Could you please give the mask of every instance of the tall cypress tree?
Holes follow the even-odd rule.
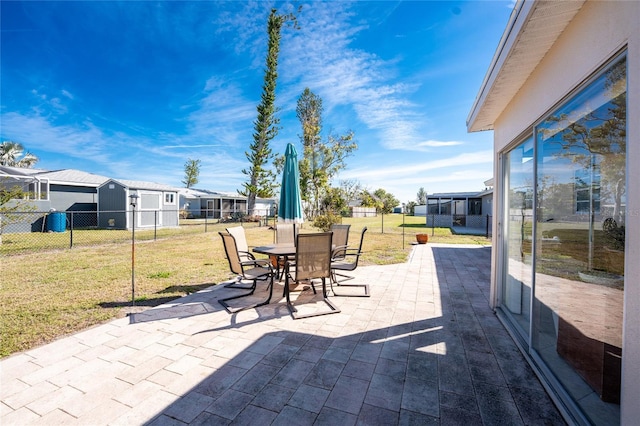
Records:
[[[253,142],[245,154],[251,165],[248,170],[243,168],[242,172],[249,177],[249,181],[242,184],[244,189],[238,192],[242,195],[248,197],[248,212],[250,216],[254,214],[256,197],[266,198],[274,196],[277,185],[275,172],[266,166],[271,163],[274,157],[269,142],[277,135],[279,120],[276,116],[275,97],[277,77],[277,68],[282,25],[287,22],[292,22],[297,25],[294,14],[278,15],[276,9],[272,9],[268,19],[267,29],[268,35],[268,50],[266,58],[266,66],[261,101],[257,108],[258,115],[254,125]]]

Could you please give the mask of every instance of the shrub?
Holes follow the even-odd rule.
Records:
[[[327,212],[326,214],[317,216],[313,221],[313,226],[320,229],[324,232],[330,231],[331,225],[341,223],[342,219],[339,215],[335,214],[332,212]]]

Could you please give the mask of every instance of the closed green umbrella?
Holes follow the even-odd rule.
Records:
[[[297,154],[294,144],[288,143],[285,153],[285,166],[283,171],[281,188],[280,189],[280,202],[278,212],[278,221],[285,223],[302,223],[304,219],[299,181],[299,174]]]

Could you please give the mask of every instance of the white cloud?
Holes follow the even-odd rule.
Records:
[[[429,141],[419,142],[417,145],[421,147],[438,147],[455,146],[464,144],[464,142],[458,141],[445,141],[427,140]]]
[[[410,164],[406,165],[387,167],[370,167],[359,169],[352,169],[341,174],[341,179],[352,179],[367,180],[372,179],[383,180],[389,178],[396,178],[404,176],[423,174],[435,170],[480,164],[493,163],[493,150],[486,150],[477,152],[460,154],[453,157]]]

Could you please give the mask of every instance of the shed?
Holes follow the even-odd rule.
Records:
[[[178,205],[178,189],[170,186],[151,182],[109,179],[98,187],[98,224],[99,228],[116,229],[132,229],[130,197],[134,194],[138,196],[136,207],[136,228],[170,227],[179,226]]]

